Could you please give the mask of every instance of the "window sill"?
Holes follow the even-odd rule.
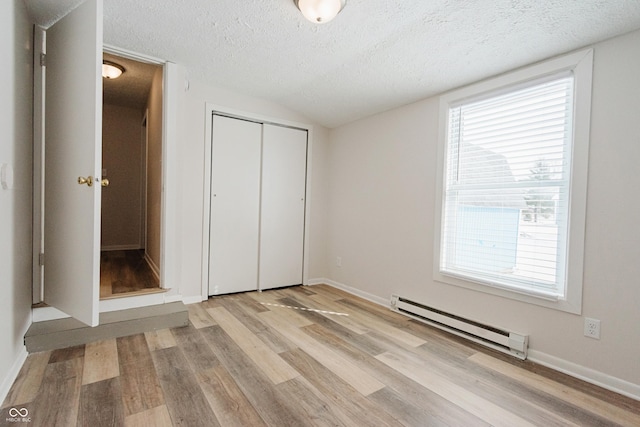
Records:
[[[506,289],[506,288],[473,281],[462,277],[441,273],[437,271],[434,274],[434,280],[439,283],[456,286],[474,291],[522,302],[547,308],[579,315],[581,314],[581,295],[573,295],[569,294],[566,298],[561,299],[548,295],[538,295],[515,289]]]

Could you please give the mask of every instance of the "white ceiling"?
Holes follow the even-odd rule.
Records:
[[[302,113],[314,121],[331,128],[540,60],[640,28],[640,0],[348,0],[345,9],[330,23],[319,25],[306,21],[290,0],[104,0],[104,44],[183,64],[190,77],[237,92],[267,99]],[[45,26],[83,0],[57,0],[53,9],[50,0],[26,0],[35,20]]]

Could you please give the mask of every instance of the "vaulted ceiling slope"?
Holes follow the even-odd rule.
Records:
[[[330,128],[421,99],[640,28],[640,0],[348,0],[345,9],[331,22],[319,26],[306,21],[291,0],[104,0],[104,40],[106,44],[183,64],[191,77],[228,90],[267,99],[304,114],[311,119]],[[82,1],[58,0],[52,13],[51,0],[25,0],[36,18],[46,27],[65,6],[68,10]]]

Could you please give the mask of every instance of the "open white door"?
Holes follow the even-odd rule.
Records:
[[[44,302],[91,326],[95,326],[99,323],[100,237],[100,215],[101,189],[100,185],[102,122],[102,0],[87,0],[47,30],[45,125],[45,223],[44,239],[45,255],[44,280]],[[79,177],[92,180],[94,185],[79,184]]]

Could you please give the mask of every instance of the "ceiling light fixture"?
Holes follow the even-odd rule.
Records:
[[[344,7],[346,3],[346,0],[293,0],[296,6],[309,21],[320,24],[321,23],[325,23],[331,21]]]
[[[125,68],[118,64],[109,61],[103,60],[102,70],[102,74],[103,78],[110,79],[115,79],[121,76],[121,74],[125,72]]]

